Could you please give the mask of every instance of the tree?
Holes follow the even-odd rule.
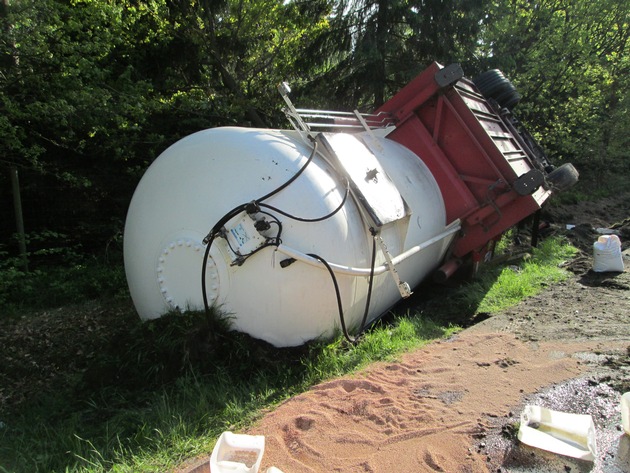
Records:
[[[518,111],[536,130],[541,140],[557,159],[568,159],[580,164],[582,168],[605,169],[627,167],[627,134],[622,130],[627,123],[629,99],[627,90],[630,83],[628,52],[630,33],[630,6],[624,0],[599,0],[593,1],[545,0],[533,3],[523,0],[495,2],[484,24],[484,37],[480,51],[488,67],[499,67],[513,80],[524,97]]]
[[[205,0],[189,2],[170,0],[171,9],[170,20],[174,36],[194,50],[200,78],[211,88],[208,92],[224,101],[226,107],[224,120],[251,124],[261,127],[268,126],[278,119],[275,115],[280,102],[276,87],[282,81],[300,76],[304,46],[314,34],[326,27],[326,20],[309,3],[287,2],[280,0],[259,0],[255,1],[231,0],[216,2]],[[305,10],[316,15],[305,15]]]
[[[150,113],[151,84],[135,75],[133,65],[117,61],[115,57],[127,48],[131,27],[123,28],[122,19],[127,10],[113,2],[96,1],[14,0],[3,16],[2,58],[9,56],[16,58],[12,67],[5,69],[0,77],[0,159],[2,163],[18,166],[22,171],[26,218],[32,232],[54,227],[57,232],[78,235],[81,231],[87,246],[93,233],[113,232],[110,213],[105,224],[101,219],[89,224],[89,215],[96,215],[104,209],[115,210],[122,202],[115,200],[125,186],[125,170],[115,169],[115,163],[133,161],[134,143],[147,138],[140,133],[140,126]],[[120,206],[117,215],[125,215]]]
[[[325,20],[304,16],[302,4],[277,0],[242,1],[118,0],[15,0],[2,11],[3,32],[0,55],[3,61],[19,56],[19,63],[2,71],[0,83],[0,163],[19,166],[23,173],[25,208],[31,231],[54,229],[54,233],[69,235],[87,251],[104,246],[105,241],[120,230],[135,183],[147,166],[167,145],[192,132],[217,125],[264,125],[277,122],[280,101],[275,85],[290,73],[295,74],[295,65],[310,34],[325,25]],[[2,230],[2,239],[9,238],[9,230]],[[8,178],[0,173],[0,182]]]
[[[477,36],[486,0],[448,2],[440,0],[364,0],[360,1],[338,0],[332,5],[331,29],[324,32],[313,46],[312,56],[321,58],[320,73],[313,83],[314,91],[313,95],[332,98],[326,106],[359,107],[370,110],[377,107],[433,61],[448,64],[454,62],[467,63],[477,41]]]

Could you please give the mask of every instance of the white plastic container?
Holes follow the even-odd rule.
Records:
[[[127,216],[124,239],[125,269],[132,299],[141,318],[154,319],[173,309],[203,309],[201,273],[204,250],[203,240],[213,226],[232,208],[259,198],[279,187],[297,173],[312,153],[312,146],[296,131],[217,128],[193,134],[172,145],[149,167],[136,189]],[[272,212],[282,223],[281,245],[263,248],[240,265],[234,263],[233,254],[226,240],[218,237],[211,247],[206,272],[206,289],[209,302],[231,316],[234,328],[277,346],[295,346],[319,337],[331,337],[340,326],[336,296],[329,273],[322,264],[306,255],[317,254],[331,264],[336,275],[347,327],[351,331],[361,324],[367,297],[373,239],[365,220],[365,210],[350,196],[341,210],[329,218],[316,222],[297,221]],[[355,170],[366,177],[358,179],[367,187],[378,185],[387,196],[399,194],[400,202],[388,197],[379,201],[380,191],[371,196],[375,211],[385,215],[386,222],[379,230],[401,281],[414,288],[440,264],[458,227],[447,226],[444,202],[436,181],[426,166],[415,154],[395,141],[367,136],[362,141],[372,140],[373,163],[356,162]],[[264,202],[291,214],[311,219],[329,214],[343,202],[346,188],[338,172],[318,153],[295,181]],[[401,292],[387,266],[386,255],[378,248],[368,323],[372,321],[401,299]],[[245,215],[230,223],[231,245],[251,245],[247,251],[261,243],[252,222]],[[340,147],[339,154],[350,159],[368,154],[357,135],[336,134],[329,139]],[[297,260],[289,265],[283,264],[291,258]]]
[[[264,452],[265,440],[265,436],[256,436],[241,434],[237,434],[227,431],[221,434],[214,448],[210,458],[210,469],[211,473],[258,473]]]
[[[556,411],[539,406],[527,405],[521,414],[521,421],[518,436],[519,440],[528,445],[555,453],[583,460],[594,461],[597,455],[596,434],[594,423],[590,415],[575,414]]]
[[[624,267],[623,258],[621,250],[621,241],[617,235],[601,235],[593,246],[593,270],[596,272],[624,272]]]
[[[621,413],[622,425],[623,429],[627,435],[630,435],[630,392],[626,392],[628,393],[623,394],[621,398]]]

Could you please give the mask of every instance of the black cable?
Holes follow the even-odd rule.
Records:
[[[280,220],[274,215],[268,212],[263,211],[259,211],[261,214],[269,216],[273,220],[267,223],[271,224],[274,223],[279,226],[278,227],[278,232],[275,238],[280,239],[282,231],[282,224]]]
[[[240,213],[246,210],[246,209],[249,204],[241,204],[234,208],[223,216],[212,228],[206,237],[204,238],[203,243],[207,245],[209,241],[213,240],[215,236],[219,233],[222,227],[231,219]]]
[[[308,256],[315,258],[325,266],[331,277],[334,287],[336,296],[339,315],[342,332],[347,341],[353,344],[357,343],[365,329],[370,306],[373,283],[375,265],[376,249],[376,240],[373,230],[371,229],[373,236],[373,243],[371,265],[367,296],[364,311],[364,313],[360,327],[356,335],[353,338],[349,333],[346,326],[340,293],[336,277],[332,269],[325,259],[315,254],[308,254]]]
[[[313,149],[306,163],[288,180],[283,184],[262,197],[253,201],[253,204],[257,206],[263,201],[276,194],[285,188],[297,179],[311,162],[316,154],[318,145],[317,141],[313,141]],[[245,210],[250,203],[246,204],[241,204],[225,214],[212,228],[208,234],[204,239],[205,244],[212,239],[229,220],[241,212]]]
[[[228,212],[214,225],[202,242],[207,245],[202,262],[201,274],[202,293],[205,313],[209,315],[209,305],[207,299],[207,292],[205,282],[206,267],[211,246],[216,236],[227,222],[235,216],[246,210],[250,203],[239,205]],[[317,141],[313,140],[313,149],[306,163],[301,167],[299,171],[295,174],[287,181],[279,187],[253,202],[257,206],[263,201],[276,194],[285,188],[297,179],[311,162],[316,154],[318,145]],[[276,246],[280,241],[281,226],[280,222],[276,218],[279,228],[279,232],[276,238]]]
[[[219,231],[227,221],[244,210],[248,204],[244,204],[235,208],[229,212],[221,219],[215,225],[203,242],[207,241],[202,262],[202,272],[201,276],[202,294],[205,312],[209,315],[209,306],[207,298],[206,279],[206,268],[209,257],[209,253],[214,240]],[[282,224],[274,215],[267,212],[260,212],[269,216],[274,220],[271,223],[278,225],[278,231],[275,237],[272,238],[265,244],[251,252],[243,256],[244,260],[257,252],[269,246],[278,246],[281,242]],[[230,246],[233,252],[236,253]]]
[[[376,233],[373,228],[369,228],[373,238],[372,255],[371,263],[370,268],[370,275],[368,287],[368,291],[364,313],[361,325],[361,329],[359,333],[362,333],[365,328],[365,325],[367,320],[368,314],[371,298],[375,266],[376,256]]]
[[[343,198],[339,206],[328,214],[321,217],[313,218],[308,218],[298,217],[288,213],[270,205],[261,202],[258,206],[266,208],[284,216],[300,222],[312,223],[322,221],[332,217],[341,210],[345,204],[350,190],[349,181],[346,180],[346,190]]]
[[[332,269],[325,259],[319,256],[311,253],[307,255],[318,260],[325,266],[329,273],[334,286],[338,308],[338,310],[342,331],[347,340],[354,343],[349,334],[346,327],[343,308],[339,289],[336,277]]]
[[[282,226],[281,222],[272,214],[264,211],[259,211],[259,213],[266,215],[273,219],[272,221],[268,222],[265,221],[268,225],[275,224],[278,226],[277,234],[272,237],[266,237],[265,236],[266,240],[264,245],[248,253],[244,254],[240,254],[238,250],[232,247],[230,240],[226,237],[226,242],[230,250],[236,255],[240,256],[242,260],[241,263],[247,258],[257,252],[262,248],[269,246],[278,246],[281,240]],[[257,228],[258,232],[269,230],[261,230]]]
[[[313,159],[316,154],[318,146],[318,142],[312,139],[313,145],[313,149],[306,163],[301,167],[299,171],[295,174],[287,181],[279,187],[260,198],[254,202],[259,203],[278,193],[289,185],[297,179],[304,171]]]
[[[350,188],[350,183],[346,178],[346,190],[342,201],[338,207],[325,216],[311,219],[294,216],[275,207],[262,203],[267,199],[280,192],[296,180],[305,170],[312,161],[317,152],[318,142],[313,140],[313,149],[305,164],[286,182],[272,191],[250,203],[239,205],[224,215],[212,228],[203,241],[206,245],[202,263],[202,271],[201,280],[204,309],[208,317],[210,309],[207,298],[206,279],[206,268],[212,243],[221,230],[228,221],[243,211],[248,211],[251,205],[260,212],[271,217],[278,226],[278,232],[273,241],[269,241],[265,244],[246,255],[241,256],[245,259],[269,246],[278,246],[281,242],[282,224],[275,216],[267,212],[259,211],[260,207],[266,208],[292,219],[303,222],[317,222],[330,218],[340,211],[346,203]],[[310,255],[323,263],[329,271],[335,288],[341,325],[345,337],[351,343],[357,343],[365,327],[371,301],[376,251],[376,243],[374,239],[373,244],[371,268],[369,281],[367,298],[364,313],[359,332],[354,338],[350,336],[345,325],[341,298],[336,278],[327,262],[322,258],[316,255]]]

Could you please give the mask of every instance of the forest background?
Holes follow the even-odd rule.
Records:
[[[287,127],[276,85],[285,80],[292,85],[292,100],[301,107],[371,112],[433,61],[461,64],[468,78],[495,67],[509,77],[524,98],[515,111],[547,151],[552,163],[572,162],[583,176],[573,195],[615,191],[630,170],[630,59],[628,55],[630,32],[630,4],[623,0],[240,0],[0,0],[0,268],[0,304],[8,299],[27,272],[55,266],[82,267],[104,259],[119,265],[125,215],[134,188],[151,161],[179,138],[202,129],[219,126]],[[21,259],[14,194],[19,179],[27,260]]]

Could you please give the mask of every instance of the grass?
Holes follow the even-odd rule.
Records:
[[[479,274],[472,280],[452,289],[444,290],[437,289],[433,291],[435,295],[427,304],[424,311],[441,320],[455,320],[464,325],[475,319],[476,314],[493,314],[512,306],[525,298],[535,295],[547,286],[561,281],[567,278],[569,273],[562,267],[580,251],[562,238],[556,237],[541,241],[537,248],[533,248],[531,253],[526,253],[517,258],[501,258],[506,255],[498,254],[497,261],[510,261],[510,263],[489,263],[483,266]],[[509,250],[506,245],[512,236],[508,234],[498,246],[500,252]]]
[[[20,312],[31,309],[41,309],[60,306],[82,300],[108,296],[123,295],[126,291],[126,284],[121,255],[111,261],[94,258],[84,258],[64,264],[50,264],[33,268],[28,271],[22,270],[22,260],[16,257],[8,258],[0,246],[0,305],[3,309],[3,315]]]
[[[454,331],[424,319],[403,317],[366,334],[361,345],[347,345],[341,337],[328,341],[319,341],[297,349],[278,349],[264,345],[241,334],[225,332],[216,350],[204,354],[208,359],[189,359],[181,363],[174,376],[164,376],[165,366],[176,352],[171,346],[178,331],[183,337],[184,331],[171,330],[171,341],[163,333],[158,340],[145,333],[136,333],[140,341],[126,348],[121,347],[118,363],[123,367],[134,354],[139,364],[128,374],[135,377],[137,386],[117,384],[82,390],[80,382],[63,392],[51,393],[3,418],[5,426],[0,432],[0,457],[6,471],[113,471],[120,472],[163,471],[186,458],[208,450],[222,431],[243,429],[267,409],[323,380],[351,372],[374,361],[389,359],[396,354],[422,345],[432,338],[446,336]],[[205,326],[204,314],[189,313],[183,316],[171,315],[170,325]],[[158,364],[153,373],[143,376],[152,361]],[[102,371],[109,374],[111,362]],[[185,341],[178,346],[185,352]]]
[[[0,358],[0,399],[8,394],[1,389],[7,379],[15,383],[27,374],[31,383],[39,383],[35,367],[29,373],[17,362],[1,358],[11,351],[24,347],[25,353],[47,353],[51,359],[41,360],[39,369],[48,372],[46,361],[60,372],[28,392],[26,398],[0,411],[0,472],[145,472],[166,471],[187,458],[210,451],[217,437],[225,430],[242,430],[282,401],[307,390],[316,383],[356,371],[376,361],[393,360],[403,352],[419,348],[432,340],[449,336],[459,329],[443,319],[439,307],[429,306],[422,311],[412,308],[383,319],[366,333],[359,344],[350,345],[340,335],[332,340],[315,341],[299,348],[278,349],[229,330],[229,321],[217,316],[208,318],[202,313],[171,314],[152,322],[140,323],[132,308],[120,301],[110,304],[105,302],[90,310],[79,307],[32,316],[32,323],[4,343],[13,343]],[[448,308],[464,312],[497,311],[566,276],[560,266],[576,251],[562,240],[552,239],[542,242],[529,258],[509,267],[488,265],[478,279],[448,293]],[[97,321],[74,332],[69,331],[78,320]],[[82,358],[68,357],[67,351],[78,345],[82,348]],[[58,332],[59,340],[45,338]],[[30,319],[22,318],[20,323],[27,324]]]
[[[514,305],[525,298],[535,295],[543,288],[551,284],[559,282],[568,276],[562,265],[575,256],[578,250],[564,241],[557,239],[549,239],[541,242],[537,248],[533,248],[531,258],[528,254],[518,265],[490,267],[477,280],[458,291],[454,297],[460,299],[467,308],[473,307],[477,313],[495,313]]]
[[[572,187],[554,195],[546,204],[547,208],[560,207],[566,205],[577,204],[581,202],[591,202],[595,200],[606,198],[615,198],[627,191],[628,187],[628,177],[630,169],[628,166],[628,159],[613,163],[609,162],[607,166],[603,167],[595,161],[587,163],[580,163],[577,168],[580,173],[580,180]]]

